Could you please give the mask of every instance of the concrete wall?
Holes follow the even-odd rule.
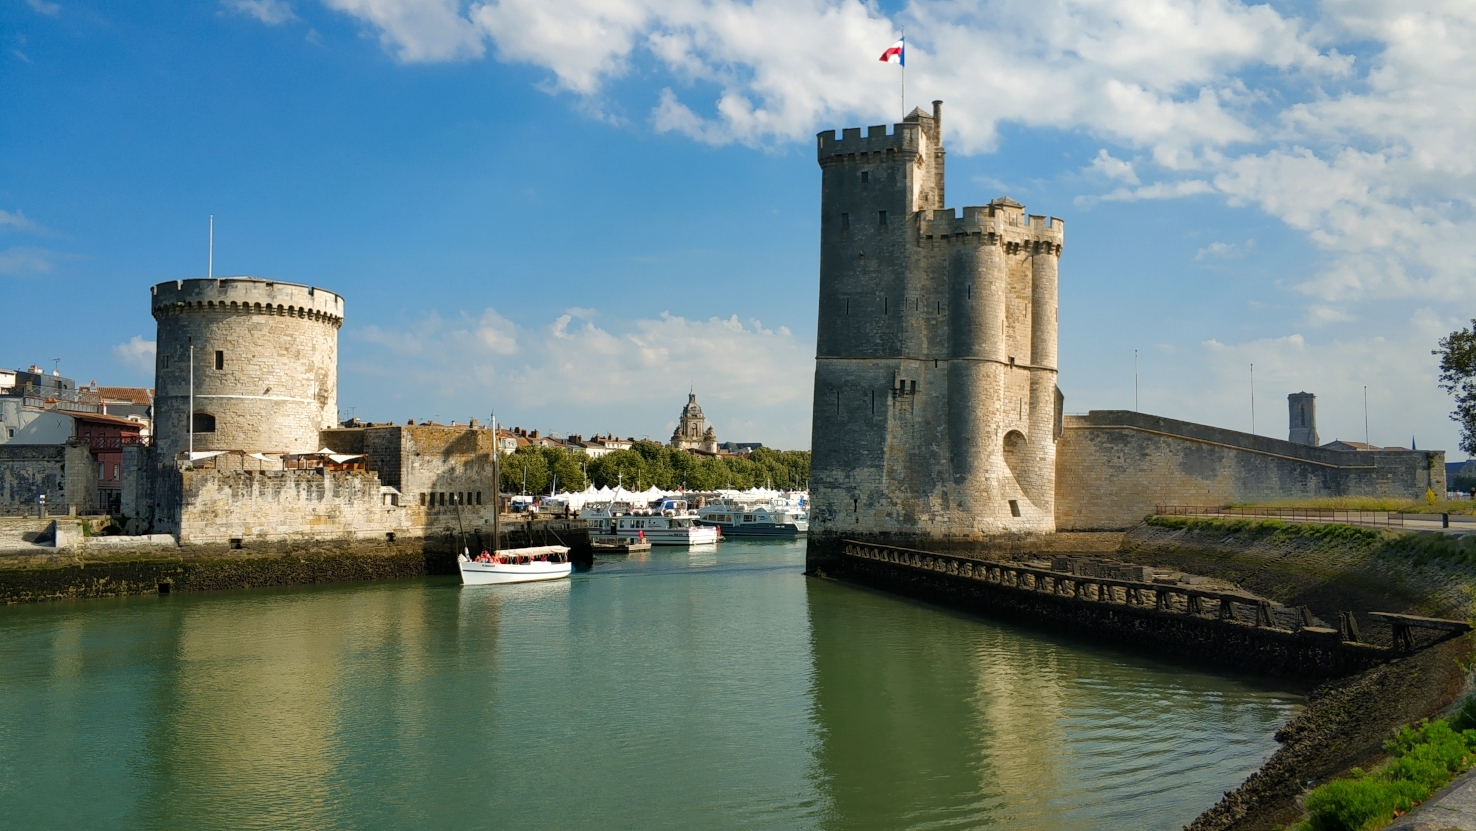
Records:
[[[1004,198],[982,207],[945,210],[941,104],[931,117],[915,112],[889,134],[885,126],[819,134],[818,158],[822,171],[820,299],[812,432],[812,540],[846,535],[917,541],[970,541],[998,535],[1054,531],[1055,468],[1057,265],[1065,230],[1060,220],[1028,215],[1019,204]]]
[[[317,450],[318,431],[337,424],[337,333],[343,322],[343,300],[331,291],[246,277],[161,283],[153,287],[152,312],[158,323],[156,368],[155,439],[160,465],[170,463],[190,442],[190,354],[194,349],[194,411],[215,416],[216,431],[194,433],[194,449],[260,452],[309,452]],[[222,352],[223,368],[216,369],[216,350]]]
[[[1216,506],[1239,502],[1346,496],[1381,496],[1412,499],[1423,498],[1428,487],[1443,496],[1445,488],[1444,451],[1334,451],[1218,428],[1126,411],[1095,411],[1083,416],[1065,416],[1062,436],[1057,445],[1056,522],[1058,530],[1100,530],[1128,528],[1152,512],[1157,504]]]
[[[20,397],[0,398],[0,444],[61,445],[73,435],[74,423],[70,416],[60,412],[25,407]]]

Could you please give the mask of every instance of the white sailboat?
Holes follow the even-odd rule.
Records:
[[[494,552],[483,552],[474,559],[465,548],[457,557],[463,585],[491,585],[560,579],[570,577],[572,570],[568,547],[560,545],[498,550]],[[494,451],[493,475],[495,480],[493,535],[494,545],[500,541],[500,449]],[[495,413],[490,421],[495,441],[496,434]]]

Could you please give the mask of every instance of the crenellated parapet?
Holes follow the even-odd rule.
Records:
[[[989,205],[964,207],[961,216],[952,208],[921,212],[917,221],[917,239],[920,244],[929,241],[976,245],[1002,245],[1008,253],[1060,255],[1064,241],[1064,222],[1058,218],[1042,216],[1025,216],[1018,210],[1012,211],[996,202]]]
[[[343,299],[333,292],[310,286],[244,277],[171,281],[155,285],[152,289],[151,311],[156,320],[172,315],[205,313],[250,314],[295,318],[327,324],[336,329],[343,324]]]
[[[930,146],[919,121],[895,123],[889,134],[887,125],[875,125],[867,128],[867,134],[863,138],[861,128],[845,128],[838,139],[834,130],[817,133],[817,155],[821,168],[838,164],[868,164],[919,155]]]

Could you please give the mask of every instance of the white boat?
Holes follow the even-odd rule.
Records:
[[[717,543],[720,535],[718,528],[699,525],[694,515],[634,514],[616,517],[614,533],[622,538],[637,539],[643,538],[653,545],[700,545]]]
[[[568,556],[569,548],[564,546],[541,546],[527,548],[500,550],[493,554],[483,553],[482,557],[472,558],[463,552],[458,558],[458,564],[464,585],[486,585],[551,580],[569,577],[573,567]]]
[[[725,500],[705,506],[698,512],[698,523],[720,528],[723,536],[794,537],[808,532],[808,516],[802,508],[777,499],[768,504],[745,503],[738,500]]]
[[[615,518],[630,513],[632,507],[629,503],[617,501],[603,503],[589,503],[578,513],[578,518],[588,522],[591,532],[607,533],[613,533]]]

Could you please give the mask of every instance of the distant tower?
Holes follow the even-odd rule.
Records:
[[[825,558],[824,548],[842,535],[925,541],[974,541],[1003,533],[1053,533],[1057,410],[1057,275],[1065,228],[1059,219],[1028,215],[1020,204],[1003,196],[983,207],[944,209],[944,151],[941,140],[941,102],[935,102],[931,116],[917,108],[889,133],[885,126],[819,134],[818,158],[822,173],[821,253],[816,374],[813,405],[811,562]]]
[[[680,449],[693,449],[713,453],[717,453],[717,443],[715,431],[707,422],[700,406],[696,401],[695,392],[690,392],[688,402],[683,409],[677,426],[670,441],[670,446]]]
[[[1300,392],[1288,395],[1289,415],[1289,442],[1311,446],[1319,446],[1320,443],[1316,427],[1315,404],[1315,394]]]
[[[151,307],[157,324],[155,451],[159,465],[168,467],[189,445],[192,431],[195,451],[226,450],[285,453],[319,450],[319,429],[337,426],[337,335],[343,321],[343,299],[330,291],[294,284],[239,277],[174,281],[154,285]],[[194,411],[190,412],[190,356],[193,345]]]

